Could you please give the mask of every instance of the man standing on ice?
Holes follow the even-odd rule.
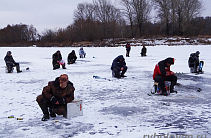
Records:
[[[127,68],[125,60],[123,56],[124,55],[120,55],[114,59],[111,67],[113,77],[119,78],[123,77],[127,77],[124,75],[127,70]]]
[[[63,117],[67,117],[67,103],[70,103],[73,99],[74,101],[74,93],[75,87],[74,89],[73,83],[68,80],[68,75],[64,74],[60,75],[62,76],[56,78],[55,81],[51,81],[47,83],[49,84],[43,88],[42,95],[39,95],[36,100],[38,103],[44,115],[43,116],[41,120],[43,121],[47,121],[49,118],[49,114],[50,116],[51,117],[56,117],[56,113],[58,115],[63,115]],[[48,109],[49,107],[49,111]],[[50,111],[50,115],[49,113]]]
[[[16,66],[17,73],[23,72],[20,70],[20,68],[19,63],[15,62],[11,54],[12,54],[11,51],[8,51],[4,59],[8,70],[8,73],[11,73],[14,66],[15,68]]]
[[[125,47],[126,47],[126,57],[129,57],[130,52],[131,48],[130,43],[128,41]]]
[[[174,86],[176,85],[177,81],[177,77],[174,72],[170,71],[170,66],[174,64],[174,60],[176,59],[172,58],[166,58],[166,59],[161,61],[157,64],[156,65],[154,71],[153,78],[155,82],[158,82],[158,84],[161,90],[163,95],[167,96],[168,95],[167,90],[166,90],[164,81],[171,81],[170,92],[170,93],[177,92],[175,91],[174,90]]]
[[[53,70],[60,68],[60,65],[62,65],[62,68],[65,69],[66,69],[65,65],[65,61],[61,59],[63,58],[62,57],[60,51],[58,50],[57,52],[53,54],[52,59],[53,59],[52,62],[53,66]]]

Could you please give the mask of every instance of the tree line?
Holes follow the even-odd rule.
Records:
[[[71,45],[75,42],[88,41],[92,42],[97,41],[102,41],[106,39],[125,38],[160,36],[186,36],[211,35],[211,17],[200,17],[203,8],[203,4],[202,0],[119,0],[118,6],[113,5],[109,0],[93,0],[93,3],[79,3],[74,12],[74,22],[65,28],[52,29],[48,29],[39,34],[33,25],[18,24],[16,25],[10,25],[0,30],[0,45],[17,44],[34,44],[38,43],[43,45],[47,43],[52,44],[56,43],[59,44]],[[150,14],[154,13],[153,19]]]

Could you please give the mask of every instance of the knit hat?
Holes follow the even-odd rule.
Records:
[[[166,62],[172,65],[173,63],[174,65],[174,60],[176,59],[172,58],[168,57],[170,58],[165,59]]]
[[[9,51],[8,50],[7,55],[10,55],[11,53],[11,51]]]
[[[196,52],[197,57],[200,53],[199,51],[196,51]]]

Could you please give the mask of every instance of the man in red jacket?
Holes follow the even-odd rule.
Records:
[[[167,90],[166,92],[164,81],[171,81],[170,92],[170,93],[177,92],[175,91],[174,90],[174,85],[176,85],[177,81],[177,77],[174,72],[170,71],[170,66],[174,64],[174,58],[166,58],[166,59],[161,61],[157,64],[156,65],[154,70],[153,79],[156,81],[154,82],[158,82],[159,86],[162,91],[162,94],[166,96],[168,95]]]

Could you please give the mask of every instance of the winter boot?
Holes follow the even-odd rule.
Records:
[[[122,73],[120,77],[128,77],[126,76],[123,74]]]
[[[178,92],[174,90],[174,86],[170,86],[170,93],[176,93]]]
[[[63,64],[62,67],[64,69],[66,69],[65,64]]]
[[[56,117],[56,115],[52,108],[53,107],[49,107],[50,117]]]
[[[117,69],[114,68],[112,71],[112,76],[116,78],[121,78],[120,73]]]
[[[168,94],[166,90],[163,90],[162,93],[162,95],[167,96],[168,96]]]
[[[49,114],[44,114],[41,120],[42,121],[47,121],[49,118]]]
[[[17,73],[21,73],[22,71],[20,69],[19,63],[16,63],[15,65],[16,67]]]
[[[176,85],[176,82],[171,82],[170,91],[170,93],[176,93],[178,92],[174,90],[174,86]]]
[[[40,105],[40,107],[44,115],[43,116],[41,120],[42,121],[47,121],[49,118],[49,114],[48,110],[47,105]]]
[[[23,71],[21,70],[17,70],[17,73],[21,73]]]
[[[63,117],[67,118],[67,110],[65,110],[63,114]]]
[[[167,96],[168,96],[167,89],[166,91],[165,84],[163,83],[159,83],[159,86],[162,92],[162,95]]]
[[[13,67],[12,66],[8,66],[7,69],[8,69],[8,73],[12,73],[13,71]]]

